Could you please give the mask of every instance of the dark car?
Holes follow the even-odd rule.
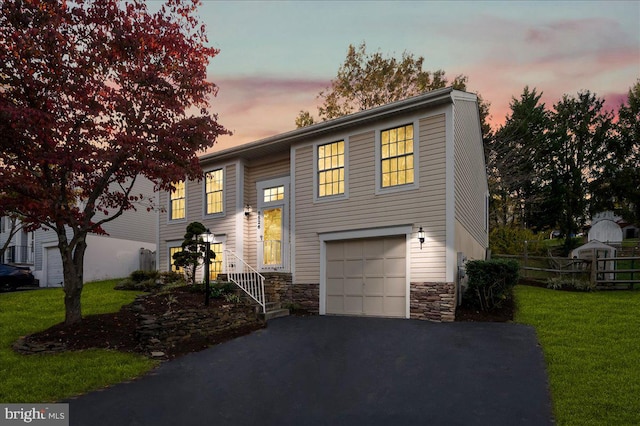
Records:
[[[37,286],[33,275],[28,267],[21,267],[5,264],[0,264],[0,289],[5,290],[3,289],[15,290],[19,287],[32,287]]]

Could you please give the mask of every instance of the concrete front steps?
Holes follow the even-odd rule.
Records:
[[[266,310],[266,313],[260,315],[267,321],[277,318],[281,317],[290,316],[290,310],[282,307],[280,302],[267,302],[265,306]]]

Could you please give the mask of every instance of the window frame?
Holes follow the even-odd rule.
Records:
[[[375,130],[375,163],[376,183],[375,194],[377,195],[419,189],[419,149],[420,145],[419,130],[419,123],[417,119],[404,120],[391,122],[379,129]],[[409,125],[413,125],[413,145],[414,179],[412,183],[408,183],[384,187],[382,184],[382,132],[403,127]]]
[[[346,135],[345,137],[337,137],[330,140],[325,140],[317,142],[313,144],[313,190],[314,202],[318,203],[345,200],[349,198],[349,139]],[[319,191],[319,175],[320,171],[318,166],[319,160],[319,147],[329,145],[340,142],[344,142],[344,163],[343,167],[344,171],[344,193],[320,196]]]
[[[167,190],[168,198],[168,206],[167,210],[168,214],[167,218],[168,222],[173,223],[179,223],[186,222],[188,214],[187,207],[188,209],[187,201],[188,183],[187,179],[183,179],[177,182],[184,182],[184,217],[180,218],[173,218],[173,208],[172,190]]]
[[[226,177],[226,166],[221,166],[219,167],[209,169],[204,172],[203,189],[203,217],[207,218],[224,217],[226,214]],[[208,173],[216,172],[217,171],[222,171],[222,190],[219,192],[222,192],[222,209],[220,212],[208,213],[208,196],[209,192],[207,192],[207,179],[206,177]]]

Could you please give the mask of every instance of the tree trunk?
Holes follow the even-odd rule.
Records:
[[[58,232],[59,242],[59,247],[62,258],[64,280],[65,304],[65,324],[69,325],[77,323],[82,320],[81,302],[81,295],[83,287],[83,266],[84,256],[86,249],[86,233],[74,236],[69,244],[65,234]]]

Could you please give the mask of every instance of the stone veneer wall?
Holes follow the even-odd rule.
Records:
[[[453,322],[455,319],[455,312],[457,304],[456,285],[455,283],[438,282],[434,283],[416,283],[412,282],[410,285],[410,318],[413,319],[427,320],[439,322]]]
[[[142,349],[147,352],[158,353],[170,352],[173,348],[192,339],[205,340],[209,337],[221,332],[251,326],[257,326],[264,325],[264,320],[259,317],[253,306],[243,305],[228,305],[215,310],[206,308],[176,309],[159,316],[147,314],[133,303],[132,309],[140,313],[138,319],[138,325],[136,331],[136,336]]]

